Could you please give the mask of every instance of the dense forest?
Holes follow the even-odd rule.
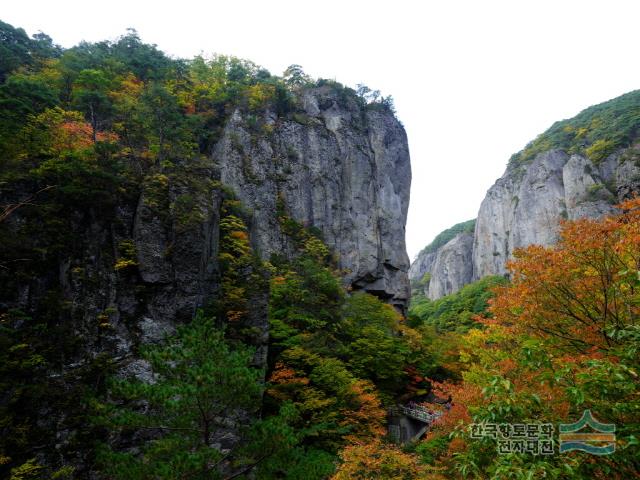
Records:
[[[640,423],[640,325],[640,200],[622,203],[619,214],[603,219],[566,222],[557,247],[532,246],[517,253],[508,279],[488,277],[436,302],[417,295],[407,318],[379,297],[347,287],[321,232],[293,219],[283,198],[278,204],[278,222],[293,247],[289,253],[262,259],[250,239],[251,215],[229,187],[202,174],[217,169],[211,153],[228,119],[238,110],[250,117],[256,136],[268,136],[272,127],[263,121],[262,111],[303,123],[299,91],[324,85],[363,109],[393,111],[392,100],[362,86],[355,91],[334,81],[310,78],[295,64],[278,77],[248,61],[224,56],[172,59],[131,31],[115,40],[61,49],[45,33],[29,37],[23,30],[0,22],[0,361],[0,477],[15,480],[90,478],[121,479],[393,479],[502,478],[527,479],[637,478],[640,468],[638,430]],[[147,208],[185,237],[205,219],[200,199],[211,190],[220,198],[219,289],[196,312],[176,318],[177,328],[158,341],[137,343],[130,348],[152,368],[146,378],[124,375],[112,336],[116,312],[106,309],[93,311],[91,325],[79,320],[61,277],[61,257],[84,248],[84,232],[100,224],[117,240],[115,250],[101,252],[110,274],[143,300],[151,288],[141,282],[136,247],[118,220],[144,193]],[[604,457],[577,451],[551,455],[497,454],[494,438],[471,439],[470,424],[571,424],[589,408],[601,423],[616,424],[616,451]],[[398,446],[386,429],[388,408],[410,401],[443,413],[424,439]],[[259,333],[252,321],[261,297],[265,296],[269,320],[268,351],[264,364],[257,362]],[[64,267],[91,297],[103,274],[78,263]],[[28,310],[16,307],[22,296],[38,297]],[[627,138],[626,120],[636,113],[625,111],[618,143]],[[99,340],[89,349],[83,343],[90,336]],[[34,291],[19,288],[28,280]]]

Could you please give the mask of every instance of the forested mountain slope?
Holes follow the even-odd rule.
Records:
[[[384,425],[383,401],[389,404],[408,382],[405,365],[418,362],[421,344],[400,337],[409,291],[404,233],[411,175],[406,135],[393,110],[392,100],[362,87],[357,92],[334,81],[311,79],[295,64],[279,78],[249,61],[223,56],[172,59],[130,31],[119,39],[62,49],[43,33],[30,38],[22,30],[0,23],[0,47],[0,327],[0,475],[15,478],[90,478],[102,471],[106,478],[213,478],[259,473],[264,478],[323,478],[334,470],[340,449],[355,437],[380,436]]]

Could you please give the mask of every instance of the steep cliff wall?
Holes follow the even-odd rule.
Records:
[[[515,249],[533,244],[550,245],[557,241],[560,221],[587,217],[596,218],[613,212],[615,204],[637,193],[640,189],[640,145],[636,143],[640,126],[640,92],[635,91],[596,106],[588,108],[572,119],[558,122],[528,145],[525,149],[512,157],[505,172],[488,191],[480,207],[474,231],[470,265],[461,261],[437,262],[438,252],[419,255],[409,270],[412,281],[428,272],[432,275],[426,292],[431,299],[456,291],[466,283],[491,275],[502,275],[506,273],[506,263],[512,256]],[[468,246],[466,242],[457,242],[447,247],[447,258],[468,259]]]
[[[409,297],[408,271],[409,265],[405,244],[405,225],[408,206],[411,175],[406,135],[402,126],[389,111],[371,109],[365,110],[351,99],[343,99],[330,86],[304,90],[300,98],[304,110],[290,119],[279,119],[267,111],[262,119],[269,135],[260,135],[249,124],[250,119],[238,111],[232,117],[214,151],[214,159],[220,167],[222,183],[232,188],[244,205],[251,210],[253,218],[253,233],[258,251],[267,260],[271,254],[285,252],[289,249],[287,237],[282,234],[277,218],[278,202],[282,201],[289,215],[306,226],[318,229],[328,246],[334,250],[346,284],[372,293],[404,310]]]
[[[422,280],[425,274],[430,273],[433,264],[436,258],[437,254],[437,250],[427,252],[421,251],[411,264],[408,274],[409,278],[412,283]]]
[[[405,311],[410,294],[407,273],[409,266],[404,236],[411,177],[406,131],[388,107],[367,104],[339,85],[291,88],[291,109],[277,114],[267,107],[257,112],[237,104],[215,136],[210,154],[146,164],[146,159],[119,157],[133,166],[98,175],[59,180],[69,182],[38,195],[38,202],[17,210],[0,224],[3,240],[0,249],[0,319],[17,338],[37,339],[34,348],[52,354],[37,378],[28,381],[46,390],[46,406],[42,396],[26,400],[18,421],[34,424],[34,439],[47,447],[42,463],[68,462],[81,468],[91,465],[83,438],[88,426],[77,423],[87,416],[78,398],[113,374],[151,381],[151,366],[138,355],[143,345],[160,341],[179,324],[190,321],[198,308],[209,307],[216,314],[216,304],[225,301],[221,255],[224,218],[232,214],[243,221],[254,251],[266,261],[273,255],[293,255],[292,239],[281,231],[281,210],[324,240],[334,254],[346,286],[367,291]],[[266,367],[268,342],[268,292],[262,271],[258,271],[249,262],[234,274],[247,284],[247,310],[236,338],[255,347],[254,365]],[[28,171],[21,181],[2,183],[0,205],[15,205],[30,198],[39,187]],[[216,433],[216,442],[224,450],[237,442],[239,426],[235,418],[227,417],[225,431]],[[232,232],[244,239],[244,230]]]
[[[473,236],[472,232],[463,232],[458,234],[446,244],[438,250],[436,258],[431,269],[431,278],[429,282],[427,294],[428,298],[433,300],[455,292],[471,281],[473,273],[471,260],[472,256]]]
[[[453,293],[472,280],[472,265],[471,260],[475,220],[469,220],[455,225],[437,235],[433,242],[423,249],[412,263],[409,272],[409,278],[414,289],[422,290],[428,298],[434,299]]]
[[[561,150],[552,150],[537,155],[529,165],[509,169],[489,190],[481,205],[475,230],[473,252],[473,280],[486,276],[506,273],[505,262],[511,258],[514,250],[531,244],[550,245],[556,241],[561,220],[587,217],[596,218],[614,211],[613,205],[625,198],[638,180],[638,169],[634,160],[626,159],[627,150],[616,152],[597,165],[586,157],[576,154],[570,155]]]

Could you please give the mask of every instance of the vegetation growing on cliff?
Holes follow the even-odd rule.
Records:
[[[498,276],[490,276],[464,286],[460,291],[436,300],[430,300],[422,293],[414,292],[409,312],[409,324],[413,326],[424,324],[434,326],[438,332],[454,331],[463,332],[478,325],[475,318],[486,311],[489,299],[493,296],[493,287],[506,283],[505,278]]]
[[[280,461],[310,463],[307,470],[300,464],[298,471],[307,473],[303,478],[324,478],[314,472],[332,472],[339,452],[348,445],[381,442],[385,436],[386,405],[390,404],[397,395],[402,394],[408,381],[407,368],[413,366],[424,372],[430,356],[429,346],[419,332],[408,327],[393,307],[364,292],[346,292],[342,286],[328,250],[320,238],[287,215],[283,198],[279,203],[281,224],[294,243],[297,253],[292,262],[276,255],[271,261],[272,275],[269,307],[272,343],[269,354],[271,370],[269,375],[265,406],[267,411],[276,412],[289,402],[298,414],[294,425],[303,438],[302,445]],[[274,460],[259,469],[261,478],[268,478],[285,465]]]
[[[436,236],[432,242],[421,250],[414,261],[418,261],[418,259],[435,252],[450,241],[457,235],[461,233],[473,233],[475,226],[475,219],[459,223],[443,231]],[[411,279],[412,296],[415,305],[415,299],[425,299],[424,293],[428,288],[429,283],[431,279],[431,274],[427,272],[421,278]]]
[[[421,256],[434,252],[454,238],[457,234],[465,232],[473,232],[475,228],[475,219],[474,219],[459,223],[439,233],[430,244],[423,248],[418,255]]]
[[[546,131],[526,146],[522,151],[514,154],[508,163],[512,167],[528,163],[538,154],[551,149],[562,149],[570,153],[575,153],[585,155],[592,160],[597,163],[604,159],[610,154],[619,149],[631,146],[638,138],[640,134],[640,91],[633,91],[611,100],[585,109],[573,118],[556,122]]]
[[[203,345],[232,362],[220,364],[255,380],[256,372],[248,365],[245,344],[259,348],[264,336],[254,321],[268,293],[266,273],[250,244],[247,211],[216,179],[211,151],[231,114],[240,109],[259,132],[270,134],[263,120],[266,110],[280,119],[300,117],[300,89],[319,87],[335,90],[339,102],[365,110],[393,110],[392,99],[361,88],[359,93],[332,80],[312,80],[296,65],[279,78],[249,61],[223,56],[171,59],[152,45],[144,44],[133,29],[118,39],[61,49],[42,33],[30,38],[21,30],[0,22],[0,257],[0,360],[0,384],[3,394],[0,406],[0,476],[36,479],[55,475],[51,466],[61,462],[58,478],[71,475],[67,461],[81,466],[80,478],[97,465],[121,477],[172,477],[176,472],[211,471],[218,447],[196,439],[197,435],[176,433],[135,439],[138,456],[123,445],[138,427],[192,428],[195,418],[191,403],[210,382],[222,379],[208,370],[204,384],[191,377],[194,369],[212,367],[200,357],[185,358]],[[334,469],[338,451],[353,438],[381,436],[384,416],[381,399],[389,399],[403,387],[405,364],[416,361],[419,341],[405,335],[400,317],[392,308],[365,293],[349,298],[332,267],[329,251],[318,237],[290,221],[282,227],[299,244],[300,256],[294,262],[274,261],[271,302],[275,334],[268,389],[284,396],[274,396],[262,420],[246,431],[232,471],[256,464],[264,478],[326,478]],[[134,303],[144,303],[151,286],[140,278],[139,251],[132,235],[133,212],[172,236],[160,252],[160,262],[171,260],[184,237],[198,230],[213,214],[212,195],[221,200],[219,214],[219,257],[220,293],[206,301],[206,314],[189,327],[198,331],[213,321],[219,329],[226,325],[226,338],[206,337],[198,348],[186,327],[148,354],[161,377],[155,386],[131,382],[109,383],[122,358],[113,358],[115,324],[132,332],[131,354],[138,350],[140,311],[118,312],[98,287],[110,282],[124,286]],[[261,459],[257,453],[273,435],[282,435],[290,448]],[[306,375],[316,397],[304,400],[308,386],[295,383],[288,389],[285,363],[300,375]],[[153,407],[148,418],[136,417],[136,408],[146,402]],[[184,376],[174,377],[169,367],[185,362]],[[97,441],[106,442],[99,465],[94,456]],[[244,393],[254,400],[261,387],[245,385]],[[370,314],[373,320],[362,339],[357,334]],[[100,420],[91,425],[92,408],[101,405]],[[88,300],[69,297],[70,284]],[[334,354],[331,342],[341,341],[340,351]],[[308,295],[301,299],[297,286],[305,287]],[[385,352],[382,364],[371,352]],[[25,304],[26,311],[6,305]]]

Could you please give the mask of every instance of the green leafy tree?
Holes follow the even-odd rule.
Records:
[[[470,328],[479,326],[475,320],[477,316],[486,312],[489,300],[493,295],[493,287],[506,283],[506,279],[499,276],[489,276],[465,286],[459,291],[436,300],[430,300],[422,294],[414,294],[409,310],[409,323],[416,328],[420,324],[434,326],[440,332],[454,331],[465,332]]]
[[[22,67],[37,67],[44,59],[56,57],[60,55],[61,51],[60,47],[53,44],[52,39],[47,35],[41,32],[37,33],[30,38],[22,28],[16,28],[4,22],[0,21],[0,83],[2,83],[11,72]]]
[[[32,62],[30,51],[32,41],[30,40],[25,31],[21,28],[15,28],[8,24],[0,21],[0,82],[2,82],[10,72],[23,65],[28,65]]]
[[[110,83],[104,71],[92,69],[87,69],[80,72],[75,82],[73,95],[75,102],[78,106],[87,116],[92,128],[93,141],[96,142],[96,136],[99,125],[108,114],[110,110],[111,106],[107,93]]]
[[[28,114],[38,113],[44,110],[45,108],[54,106],[57,102],[56,94],[53,88],[43,79],[33,75],[15,74],[8,78],[6,82],[0,87],[0,108],[7,116],[10,120],[20,125],[24,120]]]
[[[255,412],[261,393],[259,379],[262,373],[251,366],[253,352],[245,347],[231,348],[224,339],[223,332],[216,329],[212,320],[199,313],[190,324],[179,327],[176,335],[169,338],[165,345],[146,348],[142,355],[151,365],[155,379],[149,382],[122,380],[113,380],[110,389],[112,397],[121,400],[124,404],[107,403],[99,404],[97,422],[122,433],[138,431],[147,433],[138,453],[117,450],[106,445],[100,450],[99,463],[111,479],[171,479],[184,478],[205,479],[218,478],[218,468],[232,456],[222,453],[219,446],[215,445],[216,435],[228,428],[228,418],[238,418],[245,412]],[[261,423],[256,431],[274,436],[274,431],[279,430],[284,443],[294,441],[284,425],[271,419],[270,423]],[[250,468],[264,457],[245,450],[241,456],[249,465],[242,464],[242,469]],[[257,435],[254,444],[265,438],[261,435]]]
[[[168,57],[154,45],[146,44],[142,42],[138,33],[135,29],[129,28],[126,34],[118,38],[116,42],[108,44],[107,50],[109,55],[117,62],[125,66],[126,69],[132,72],[139,78],[145,81],[158,80],[165,78],[184,68],[184,62],[180,60],[174,60]]]
[[[151,148],[154,152],[158,163],[165,159],[169,147],[169,143],[179,143],[180,130],[183,118],[179,109],[176,97],[171,94],[163,84],[155,82],[142,94],[142,99],[147,115],[147,126],[151,134]]]
[[[403,370],[406,365],[410,351],[409,346],[400,335],[402,318],[394,308],[369,294],[358,292],[347,299],[343,312],[342,329],[344,337],[345,352],[353,372],[359,377],[370,379],[384,391],[389,392],[398,391],[405,382],[406,375]]]
[[[285,70],[283,74],[283,78],[286,84],[290,86],[303,86],[306,84],[310,83],[310,77],[306,74],[301,66],[296,64],[292,64]]]

